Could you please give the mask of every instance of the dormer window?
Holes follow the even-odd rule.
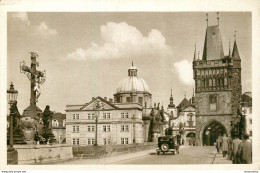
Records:
[[[53,121],[52,119],[52,126],[54,127],[58,127],[59,123],[58,120],[54,119]]]

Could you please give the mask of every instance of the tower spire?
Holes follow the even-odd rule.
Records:
[[[132,61],[132,68],[133,66],[133,59]]]
[[[206,18],[207,26],[208,28],[208,13],[206,13]]]
[[[168,108],[175,108],[175,106],[173,102],[172,90],[172,86],[171,88],[171,92],[170,101],[170,105],[169,103]]]
[[[229,57],[231,57],[231,42],[229,38]]]
[[[240,57],[237,46],[236,39],[236,32],[238,31],[235,31],[234,38],[234,44],[232,54],[232,58],[236,59],[240,59]]]
[[[186,98],[186,92],[184,92],[184,98]]]
[[[217,12],[217,15],[218,25],[219,27],[219,12]]]
[[[200,60],[200,51],[198,51],[198,58],[196,59]]]
[[[195,45],[194,58],[194,62],[196,59],[196,43],[195,41]]]

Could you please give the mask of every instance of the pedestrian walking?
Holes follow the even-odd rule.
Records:
[[[233,138],[231,137],[229,137],[228,144],[228,160],[233,160],[233,156],[232,147]]]
[[[219,135],[216,141],[216,145],[217,151],[219,154],[222,146],[222,141],[220,137]]]
[[[222,138],[222,149],[223,157],[226,157],[228,150],[228,142],[229,140],[227,136],[226,135],[225,133]]]
[[[248,140],[249,136],[250,135],[247,134],[243,135],[243,137],[242,141],[239,145],[238,150],[239,155],[240,153],[241,163],[244,164],[251,164],[252,162],[252,145]]]
[[[235,164],[239,164],[240,162],[240,157],[238,151],[238,147],[241,142],[241,141],[238,137],[238,135],[236,135],[235,134],[234,139],[232,143],[232,147],[233,157],[232,163]]]

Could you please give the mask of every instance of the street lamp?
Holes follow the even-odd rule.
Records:
[[[9,146],[8,151],[14,151],[13,144],[14,143],[13,138],[13,121],[14,117],[13,117],[15,113],[14,110],[15,112],[14,108],[15,109],[13,105],[17,102],[18,91],[14,89],[14,86],[12,82],[11,83],[10,88],[11,89],[7,90],[8,102],[10,105],[10,122],[9,131],[10,135]]]
[[[95,111],[95,122],[96,126],[95,135],[95,142],[94,146],[95,146],[99,145],[97,143],[97,139],[98,127],[97,129],[98,125],[98,119],[100,115],[100,110],[103,109],[104,105],[100,100],[97,100],[94,104],[93,108]]]

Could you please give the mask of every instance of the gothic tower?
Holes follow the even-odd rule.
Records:
[[[171,90],[170,103],[167,108],[167,112],[171,114],[170,115],[173,117],[171,118],[177,118],[177,108],[175,107],[174,100],[172,94],[172,88]]]
[[[224,54],[219,24],[214,26],[207,26],[204,44],[202,59],[198,57],[196,60],[196,48],[195,50],[193,64],[193,77],[195,81],[196,119],[196,139],[198,145],[213,145],[217,137],[225,132],[229,137],[231,134],[231,126],[230,124],[233,118],[236,114],[242,92],[241,79],[241,61],[237,47],[236,38],[235,38],[232,55],[229,44],[229,55],[225,56]]]

